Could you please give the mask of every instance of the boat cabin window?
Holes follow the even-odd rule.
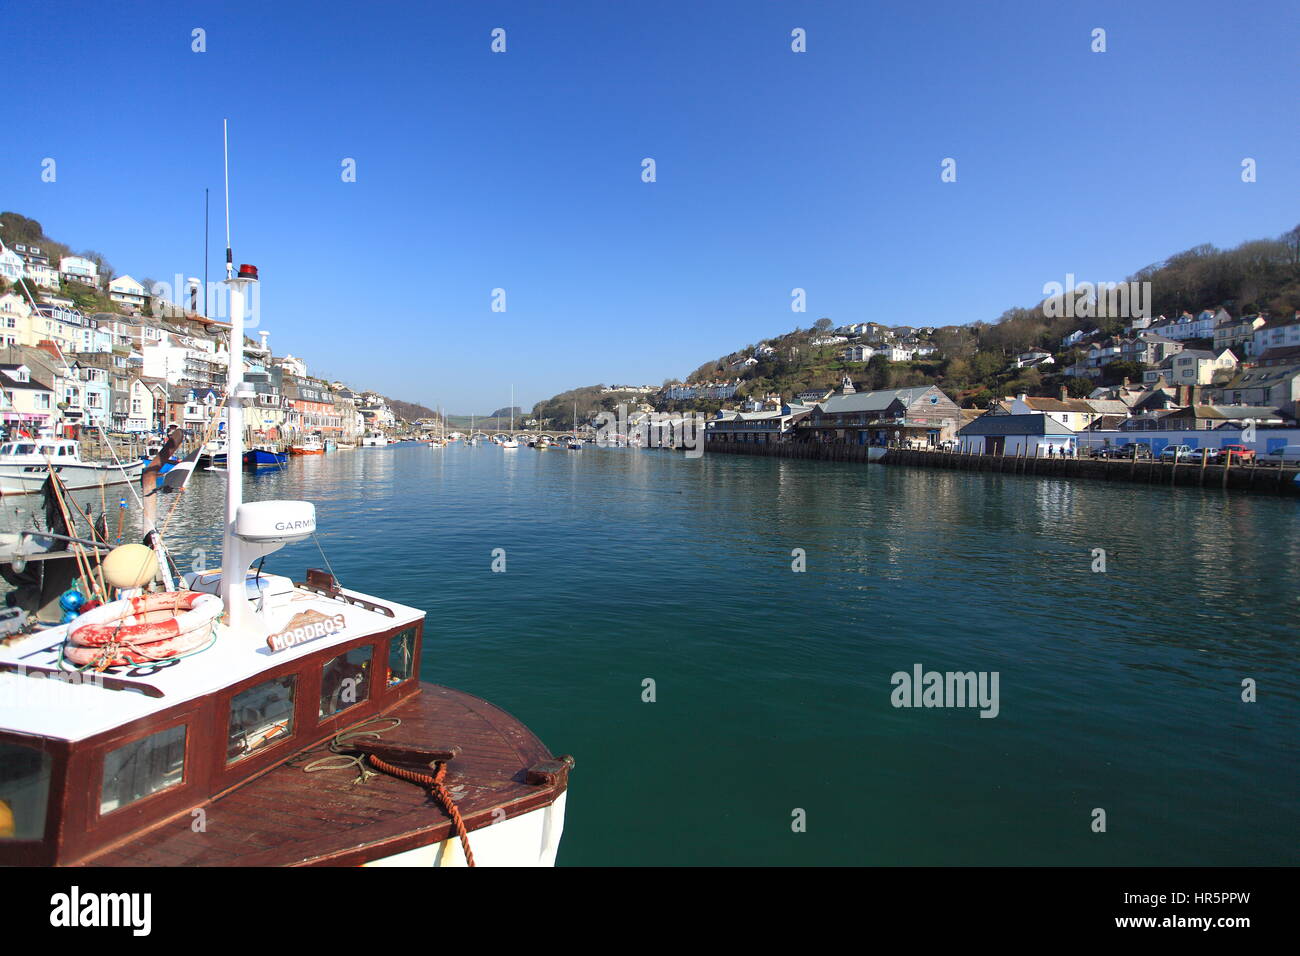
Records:
[[[0,445],[0,455],[8,455],[13,454],[13,445],[9,442],[4,444]]]
[[[51,776],[51,759],[49,754],[30,746],[0,742],[0,839],[37,840],[44,838],[46,812]]]
[[[319,715],[322,719],[336,714],[368,698],[373,645],[366,645],[353,649],[327,662],[322,669]]]
[[[237,694],[231,699],[228,735],[227,764],[234,763],[292,735],[293,728],[296,675],[291,674],[263,682]]]
[[[187,725],[182,724],[133,741],[105,754],[99,813],[106,814],[159,791],[181,783],[183,779]]]
[[[388,686],[393,686],[410,678],[413,670],[415,649],[416,628],[409,628],[393,635],[389,643],[389,661]]]
[[[21,455],[27,455],[34,454],[36,450],[36,446],[34,444],[22,443],[16,446],[14,453]]]

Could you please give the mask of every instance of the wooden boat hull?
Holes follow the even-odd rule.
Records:
[[[358,785],[356,768],[305,773],[303,765],[328,753],[323,742],[319,748],[283,763],[204,804],[208,818],[224,822],[195,833],[191,808],[115,847],[76,861],[77,866],[448,866],[465,865],[453,823],[421,786],[381,773]],[[448,765],[447,784],[467,827],[476,865],[553,866],[563,824],[570,762],[555,758],[525,725],[495,705],[467,693],[423,682],[420,691],[384,712],[402,720],[401,726],[383,735],[385,743],[461,748]]]
[[[295,446],[290,449],[290,454],[297,456],[324,455],[324,449],[322,448],[311,449],[298,447]]]

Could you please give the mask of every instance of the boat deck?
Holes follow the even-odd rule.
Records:
[[[382,773],[356,784],[357,768],[304,772],[303,765],[330,753],[323,744],[204,804],[205,832],[194,832],[194,815],[188,810],[120,844],[75,862],[80,866],[262,866],[354,865],[456,837],[450,819],[423,787]],[[462,749],[449,763],[446,784],[455,798],[474,846],[476,829],[552,805],[567,788],[567,767],[531,785],[529,770],[554,758],[536,736],[511,715],[475,696],[438,685],[422,684],[421,692],[384,713],[403,722],[382,735],[383,744]]]

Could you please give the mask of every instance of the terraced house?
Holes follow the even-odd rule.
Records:
[[[288,408],[286,425],[292,429],[307,433],[318,431],[327,436],[338,436],[342,431],[342,418],[335,408],[333,397],[327,386],[311,380],[301,380],[285,374],[282,389]]]

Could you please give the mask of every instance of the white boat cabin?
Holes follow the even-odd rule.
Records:
[[[44,463],[48,460],[57,462],[80,461],[78,441],[72,440],[48,439],[20,439],[0,444],[0,463]]]

